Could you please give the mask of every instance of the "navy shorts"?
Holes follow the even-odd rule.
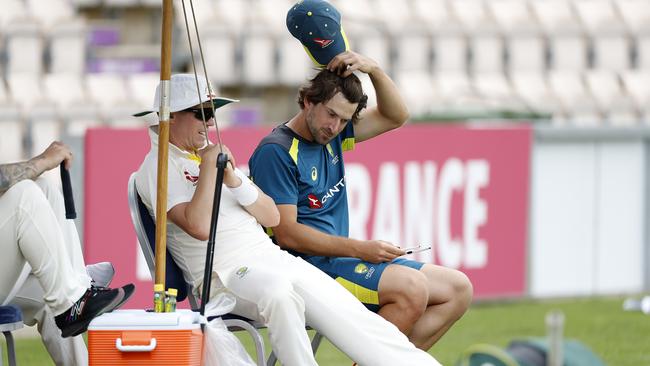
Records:
[[[357,258],[347,257],[330,257],[312,256],[305,259],[341,284],[364,304],[370,310],[376,312],[379,310],[378,288],[380,279],[384,270],[388,265],[393,264],[401,265],[420,270],[424,263],[402,258],[397,258],[390,262],[378,263],[378,264],[367,262]]]

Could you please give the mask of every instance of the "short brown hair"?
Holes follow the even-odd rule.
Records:
[[[342,77],[337,74],[326,69],[323,69],[311,80],[300,88],[298,98],[298,103],[303,110],[304,108],[304,102],[306,98],[313,104],[323,103],[329,101],[337,92],[341,92],[348,102],[353,103],[358,103],[358,106],[351,119],[354,124],[359,118],[359,113],[366,107],[367,101],[367,97],[363,92],[361,82],[357,76],[353,74],[347,77]]]

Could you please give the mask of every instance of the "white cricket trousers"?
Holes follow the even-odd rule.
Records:
[[[304,324],[309,325],[325,336],[339,349],[360,365],[371,366],[415,366],[440,365],[431,355],[417,348],[395,326],[378,315],[368,310],[351,294],[327,275],[307,262],[284,251],[275,245],[262,245],[256,252],[245,253],[240,260],[223,263],[215,262],[215,269],[226,288],[237,297],[237,304],[233,313],[260,321],[268,327],[270,341],[273,349],[281,363],[286,366],[298,366],[317,365]]]
[[[59,330],[54,321],[54,315],[63,312],[79,299],[90,285],[90,279],[86,273],[78,235],[73,221],[65,219],[63,198],[59,190],[42,177],[35,182],[30,180],[21,181],[0,196],[0,246],[4,254],[0,259],[0,303],[8,302],[19,306],[23,313],[24,322],[28,325],[37,324],[43,341],[54,362],[58,365],[87,365],[87,351],[82,336],[62,338]],[[26,262],[33,269],[25,282],[11,299],[7,298]]]

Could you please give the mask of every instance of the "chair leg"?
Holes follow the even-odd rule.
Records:
[[[9,366],[16,366],[16,360],[13,336],[12,336],[11,332],[7,331],[2,333],[4,334],[6,340],[8,360]]]
[[[268,366],[275,366],[276,362],[277,362],[277,358],[275,355],[274,351],[271,351],[271,353],[266,364]]]
[[[255,345],[256,349],[257,362],[258,366],[264,366],[265,354],[263,338],[254,326],[247,322],[242,320],[236,319],[227,319],[223,321],[228,328],[233,327],[238,327],[248,332],[253,340]]]
[[[315,356],[318,349],[322,340],[323,335],[317,332],[316,332],[313,337],[311,343],[312,349],[314,356]]]

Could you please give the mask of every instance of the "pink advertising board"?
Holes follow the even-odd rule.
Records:
[[[354,151],[345,154],[347,186],[350,204],[350,235],[354,237],[383,239],[405,247],[418,245],[431,246],[431,250],[412,255],[415,259],[460,269],[468,274],[474,285],[476,298],[495,298],[525,295],[531,136],[530,128],[519,125],[501,125],[491,128],[472,128],[459,125],[411,125],[357,145]],[[152,286],[146,265],[141,258],[127,203],[127,181],[150,148],[146,130],[92,129],[86,134],[84,232],[85,256],[88,263],[111,260],[117,269],[114,284],[133,282],[137,287],[136,294],[126,307],[151,307]],[[244,166],[260,139],[269,132],[270,128],[239,128],[223,131],[222,138],[235,155],[238,165]]]

